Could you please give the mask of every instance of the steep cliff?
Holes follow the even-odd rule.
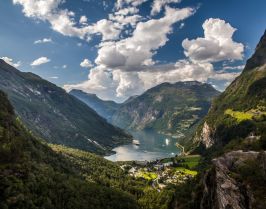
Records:
[[[193,186],[190,184],[183,185],[186,191],[176,196],[175,205],[175,209],[243,209],[264,209],[266,204],[266,119],[266,31],[256,48],[254,54],[248,61],[241,75],[235,79],[223,93],[214,100],[208,113],[204,120],[198,128],[194,136],[194,151],[202,154],[202,159],[200,167],[201,173],[197,181],[193,182]]]
[[[266,180],[266,152],[258,152],[250,151],[246,152],[240,151],[233,151],[212,160],[212,168],[205,174],[204,183],[204,189],[203,196],[200,207],[202,209],[250,209],[252,208],[261,209],[265,208],[266,200],[266,190],[265,186]]]
[[[213,144],[216,147],[222,147],[229,143],[233,143],[234,140],[245,139],[250,135],[256,135],[262,140],[264,140],[266,123],[266,31],[259,43],[253,56],[248,60],[243,72],[229,86],[212,104],[210,110],[201,126],[200,125],[194,137],[194,142],[202,144],[206,148],[210,148]]]

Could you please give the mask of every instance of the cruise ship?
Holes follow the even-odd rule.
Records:
[[[135,145],[138,145],[139,147],[140,143],[139,140],[135,140],[135,139],[131,142]]]

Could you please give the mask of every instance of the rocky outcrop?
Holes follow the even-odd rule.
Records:
[[[266,152],[261,153],[252,151],[247,152],[239,151],[232,151],[212,161],[213,165],[213,168],[209,170],[206,174],[204,178],[204,189],[203,196],[200,207],[202,209],[251,209],[254,202],[253,192],[250,188],[250,185],[244,183],[239,181],[235,176],[237,175],[237,168],[241,166],[248,161],[253,161],[259,163],[260,167],[265,170],[266,164]]]
[[[199,132],[199,136],[196,136],[194,140],[196,142],[201,142],[204,146],[206,148],[210,148],[214,143],[213,131],[206,121],[205,121],[200,133]]]
[[[255,52],[247,62],[243,71],[226,89],[226,90],[213,101],[204,121],[194,136],[194,141],[198,146],[198,144],[202,145],[206,148],[213,147],[213,149],[222,149],[227,144],[236,139],[244,139],[252,133],[254,133],[259,136],[265,131],[264,124],[265,119],[264,114],[266,106],[266,60],[266,30],[265,32],[256,48]],[[228,110],[233,110],[234,112],[239,114],[238,117],[226,114]],[[252,117],[241,117],[251,113]]]

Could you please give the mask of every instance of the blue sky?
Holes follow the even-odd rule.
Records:
[[[197,80],[213,84],[217,89],[222,90],[240,73],[247,58],[252,54],[257,43],[266,28],[266,0],[245,1],[235,0],[182,0],[116,0],[108,0],[104,1],[94,0],[45,0],[0,0],[0,56],[21,70],[33,72],[54,83],[67,89],[78,88],[88,92],[95,93],[103,99],[111,99],[119,102],[124,100],[131,95],[140,94],[147,89],[163,82],[173,82],[189,80]]]

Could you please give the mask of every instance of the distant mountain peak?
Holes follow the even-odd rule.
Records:
[[[86,104],[91,108],[95,110],[99,115],[107,119],[109,121],[112,115],[117,109],[119,106],[119,104],[118,104],[113,101],[106,101],[101,99],[95,94],[88,93],[78,89],[74,89],[70,91],[69,94],[74,96]]]
[[[266,28],[265,31],[258,44],[256,48],[257,51],[259,48],[266,48]]]
[[[256,48],[255,52],[250,59],[247,60],[247,63],[244,70],[245,71],[251,70],[255,68],[263,65],[266,64],[266,29],[264,33],[264,34],[261,38]]]
[[[10,71],[16,71],[17,73],[18,70],[4,60],[2,59],[0,59],[0,64],[3,70],[4,69]]]
[[[94,97],[98,97],[97,98],[99,97],[95,94],[86,92],[82,90],[78,89],[72,89],[69,93],[69,94],[73,94],[76,93],[90,96]]]
[[[202,83],[195,81],[180,82],[182,81],[174,83],[162,83],[146,91],[140,95],[132,98],[123,103],[115,113],[112,118],[112,123],[117,126],[129,130],[144,130],[146,129],[151,130],[168,135],[172,135],[181,138],[191,133],[203,117],[207,114],[211,100],[219,94],[219,92],[213,88],[210,84]]]

